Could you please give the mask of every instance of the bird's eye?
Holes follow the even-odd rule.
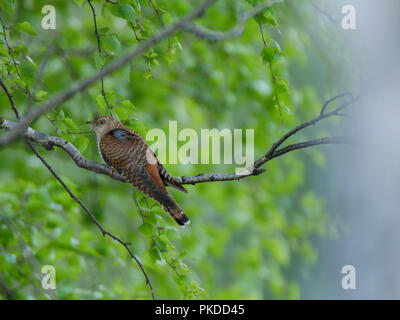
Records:
[[[99,124],[102,125],[105,123],[105,119],[104,121],[103,119],[99,121]]]

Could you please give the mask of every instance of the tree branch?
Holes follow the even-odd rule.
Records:
[[[249,173],[244,175],[240,175],[232,173],[226,173],[200,174],[196,176],[184,176],[175,178],[179,183],[184,184],[192,184],[192,185],[200,183],[222,181],[236,181],[252,176],[256,176],[262,174],[266,170],[258,167],[254,167],[253,171]],[[318,145],[329,144],[355,144],[351,138],[345,137],[325,137],[319,139],[311,140],[304,142],[293,144],[283,148],[277,151],[271,156],[264,160],[259,159],[258,161],[263,163],[263,164],[275,158],[283,155],[291,151],[314,146]]]

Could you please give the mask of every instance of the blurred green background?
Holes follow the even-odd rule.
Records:
[[[208,298],[213,299],[297,299],[303,297],[299,281],[310,278],[310,269],[319,257],[314,244],[321,238],[334,237],[341,224],[325,210],[325,201],[319,194],[314,182],[317,173],[325,170],[330,161],[324,158],[324,147],[293,152],[267,163],[265,174],[233,182],[217,182],[186,186],[188,194],[170,191],[193,222],[187,227],[180,229],[156,203],[137,194],[145,214],[143,221],[133,200],[130,186],[77,167],[64,151],[38,149],[70,187],[95,214],[105,229],[132,243],[132,249],[149,274],[157,298],[174,299]],[[241,36],[219,42],[210,42],[183,31],[163,41],[104,80],[107,97],[119,119],[143,135],[151,128],[160,128],[168,132],[168,120],[178,120],[178,129],[235,128],[255,129],[255,158],[262,156],[272,144],[291,128],[317,115],[324,101],[340,92],[351,90],[352,81],[347,71],[350,62],[339,25],[320,12],[329,9],[330,1],[285,1],[249,20]],[[103,238],[95,226],[23,142],[19,141],[0,150],[0,298],[37,299],[150,299],[150,291],[140,270],[122,246],[108,238]],[[142,0],[94,1],[103,55],[98,54],[91,10],[86,0],[64,1],[2,0],[0,15],[7,27],[7,37],[18,65],[19,77],[3,39],[3,29],[0,35],[0,75],[12,93],[20,112],[36,107],[74,83],[91,75],[102,66],[130,51],[165,25],[170,25],[198,5],[201,1],[171,0]],[[76,134],[88,130],[84,123],[96,114],[106,112],[99,82],[90,89],[75,96],[33,124],[34,129],[65,138],[75,144],[87,159],[100,161],[94,134]],[[213,30],[228,30],[235,25],[241,12],[248,12],[259,0],[218,0],[197,23]],[[175,176],[234,171],[235,165],[169,165],[165,166]],[[300,133],[291,143],[322,136],[337,129],[338,122],[330,121]],[[44,291],[41,286],[41,267],[52,264],[56,269],[57,290]],[[42,6],[52,4],[56,10],[56,30],[42,30]],[[0,91],[0,117],[15,120],[6,95]],[[267,60],[270,58],[276,79],[271,74]],[[266,41],[265,50],[260,29],[260,24]]]

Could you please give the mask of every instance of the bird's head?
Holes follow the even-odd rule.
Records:
[[[93,130],[95,131],[97,135],[101,137],[102,136],[106,133],[121,126],[121,124],[118,120],[113,118],[114,117],[106,116],[95,116],[94,120],[86,122],[87,124],[91,124],[93,126]]]

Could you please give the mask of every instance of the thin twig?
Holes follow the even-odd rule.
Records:
[[[164,21],[160,12],[160,10],[157,2],[156,1],[156,0],[149,0],[150,3],[156,13],[157,16],[161,27],[164,27],[165,25]],[[170,51],[171,47],[171,41],[169,37],[168,38],[168,51]],[[156,2],[156,4],[153,3]]]
[[[338,20],[331,15],[327,12],[323,10],[318,6],[314,3],[313,6],[318,12],[326,17],[331,23],[336,24]]]
[[[87,0],[91,8],[93,16],[95,32],[96,37],[97,41],[97,46],[100,57],[102,56],[102,52],[101,45],[100,36],[98,30],[97,24],[96,13],[94,7],[91,2],[91,0]],[[101,94],[102,94],[107,106],[107,109],[110,113],[111,115],[111,109],[109,103],[107,99],[106,94],[104,87],[104,78],[102,75],[101,80]],[[101,69],[102,72],[104,66],[102,64]]]
[[[135,38],[140,44],[141,40],[138,36],[134,27],[133,23],[131,22],[129,22],[129,24],[134,34]],[[145,55],[143,55],[144,58],[146,62],[148,68],[148,72],[152,73],[151,72],[151,67],[149,58]]]
[[[344,93],[343,93],[333,97],[325,102],[322,108],[321,107],[321,111],[320,115],[323,115],[325,111],[325,110],[329,104],[338,99],[345,96],[348,96],[352,98],[352,93],[346,92]]]
[[[268,63],[272,78],[272,79],[274,86],[274,96],[278,106],[280,117],[282,120],[282,114],[280,101],[278,95],[276,88],[277,78],[274,73],[271,59],[268,59]],[[258,16],[256,16],[258,25],[259,25],[259,29],[261,34],[264,47],[264,49],[267,45],[267,43],[265,39],[264,34],[261,23]]]
[[[0,22],[2,26],[3,30],[3,36],[6,46],[11,57],[17,73],[18,76],[21,80],[21,75],[18,68],[17,63],[14,57],[12,48],[11,47],[8,42],[6,33],[6,29],[10,29],[6,27],[1,17],[0,18]]]
[[[284,142],[299,131],[316,123],[326,118],[334,116],[341,116],[340,111],[347,107],[359,98],[353,98],[349,101],[341,105],[332,111],[328,113],[324,112],[327,106],[332,102],[336,100],[341,97],[348,95],[347,93],[344,94],[340,94],[326,101],[321,109],[320,115],[306,122],[299,125],[287,133],[280,139],[275,143],[272,146],[265,156],[266,158],[274,153],[277,148]]]
[[[12,108],[18,120],[19,119],[20,119],[19,113],[17,109],[12,95],[9,91],[2,79],[0,76],[0,86],[2,87],[6,94],[10,102]]]
[[[134,197],[135,203],[138,209],[141,216],[143,223],[144,221],[144,215],[141,207],[138,200],[137,201],[136,193],[136,189],[134,186],[132,192]]]

